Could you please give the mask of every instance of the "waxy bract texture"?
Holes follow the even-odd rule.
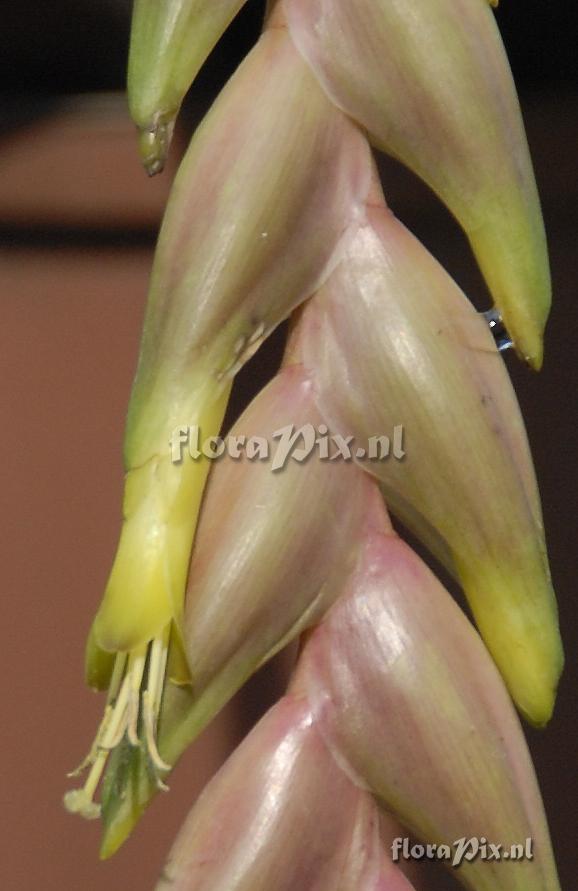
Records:
[[[210,380],[229,378],[259,346],[265,336],[322,282],[341,242],[346,240],[360,216],[369,187],[370,155],[362,135],[327,99],[283,30],[266,32],[223,91],[196,133],[175,180],[156,252],[138,371],[131,400],[126,452],[129,467],[150,457],[150,450],[165,445],[167,425],[186,422],[186,393],[191,391],[191,377],[198,366]],[[157,403],[163,396],[163,415]]]
[[[475,891],[559,891],[542,804],[521,727],[501,679],[475,630],[431,572],[392,531],[383,508],[367,490],[367,515],[357,553],[358,560],[336,603],[305,642],[289,695],[260,722],[211,784],[191,812],[174,847],[161,886],[175,882],[178,889],[328,888],[408,888],[407,884],[388,858],[394,831],[389,814],[394,813],[412,833],[426,843],[452,846],[458,838],[485,838],[508,849],[532,839],[532,859],[502,860],[466,857],[454,874]],[[371,810],[369,791],[385,810],[387,850],[377,845],[375,815]]]
[[[255,399],[232,429],[230,438],[261,436],[271,447],[270,460],[224,459],[212,472],[190,566],[183,629],[194,694],[205,700],[215,698],[213,709],[222,705],[256,668],[287,642],[318,621],[337,596],[354,561],[361,528],[371,507],[367,500],[372,484],[355,464],[320,460],[314,452],[308,458],[298,452],[304,443],[299,431],[308,424],[315,437],[323,421],[315,404],[314,382],[299,365],[285,368]],[[276,448],[280,448],[291,427],[295,440],[294,450],[283,468],[273,469]]]
[[[476,632],[436,578],[407,545],[394,536],[369,532],[356,569],[339,601],[309,639],[301,657],[293,692],[307,696],[329,748],[347,765],[361,785],[367,785],[381,803],[423,841],[451,845],[458,838],[484,838],[508,848],[531,837],[533,859],[496,861],[480,858],[463,862],[454,875],[476,891],[556,891],[559,887],[541,800],[521,727],[501,679]]]
[[[182,828],[157,889],[165,891],[298,891],[411,891],[411,885],[385,856],[379,838],[377,811],[369,795],[355,786],[329,753],[307,703],[287,696],[266,715],[207,787]]]
[[[556,604],[551,587],[538,494],[521,415],[505,368],[486,324],[440,265],[384,206],[372,205],[354,240],[345,249],[342,261],[307,309],[301,348],[304,365],[313,372],[319,405],[331,428],[361,440],[403,424],[405,460],[365,462],[364,467],[381,480],[389,506],[458,574],[484,638],[519,708],[533,723],[544,724],[550,717],[563,658],[558,630]]]
[[[453,212],[467,234],[496,305],[520,355],[539,369],[542,359],[542,336],[550,305],[551,293],[548,257],[539,201],[514,85],[493,12],[484,0],[283,0],[292,37],[335,102],[369,131],[377,146],[402,161],[428,183]]]

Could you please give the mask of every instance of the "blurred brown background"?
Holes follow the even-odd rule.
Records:
[[[97,861],[98,827],[65,815],[60,803],[67,771],[85,754],[103,703],[82,686],[83,639],[105,583],[118,533],[123,421],[135,363],[154,240],[174,168],[188,132],[258,33],[261,3],[251,2],[212,56],[191,94],[168,172],[149,182],[139,168],[135,141],[122,94],[130,3],[112,0],[88,3],[22,0],[1,10],[4,44],[0,61],[0,287],[2,338],[0,365],[2,502],[3,638],[0,651],[3,707],[0,884],[11,891],[151,888],[176,830],[197,793],[236,742],[279,692],[288,660],[279,660],[251,682],[190,752],[173,775],[170,795],[158,799],[132,840],[110,863]],[[576,873],[576,605],[574,599],[577,393],[574,359],[578,337],[576,308],[578,92],[573,64],[576,40],[567,3],[510,0],[497,12],[520,90],[550,241],[555,303],[548,331],[545,370],[537,377],[507,357],[527,422],[540,484],[568,663],[555,716],[547,732],[528,732],[565,888],[569,889]],[[457,227],[429,193],[396,165],[384,161],[382,171],[390,206],[442,261],[481,308],[488,305],[478,273]],[[242,374],[236,390],[237,409],[275,368],[281,342],[278,335]],[[427,873],[427,888],[451,889],[452,878]]]

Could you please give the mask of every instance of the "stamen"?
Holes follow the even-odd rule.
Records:
[[[128,719],[127,734],[130,744],[136,747],[140,744],[138,737],[138,724],[140,700],[140,692],[146,661],[147,645],[143,644],[135,650],[130,653],[128,670],[129,686]]]
[[[160,636],[130,652],[117,654],[110,683],[104,715],[89,753],[80,766],[68,776],[75,776],[90,766],[90,770],[83,787],[66,793],[64,803],[67,809],[88,819],[96,819],[100,814],[100,805],[93,800],[110,752],[122,741],[125,733],[131,745],[139,747],[139,716],[142,716],[142,728],[147,754],[155,769],[156,780],[160,789],[168,789],[156,772],[170,770],[170,766],[160,756],[156,742],[156,734],[163,693],[170,635],[170,622]],[[148,667],[145,690],[142,686],[148,657]]]
[[[116,654],[115,661],[107,696],[107,705],[112,703],[117,697],[123,680],[128,654],[124,652]]]
[[[88,819],[96,819],[100,814],[101,806],[93,801],[94,796],[102,775],[109,753],[122,739],[126,726],[126,718],[129,687],[129,676],[125,675],[118,696],[114,705],[108,704],[91,751],[85,762],[86,766],[93,763],[84,785],[81,789],[68,791],[65,795],[64,800],[65,807],[72,813],[77,813]]]
[[[143,719],[144,723],[147,753],[155,768],[155,779],[160,790],[168,791],[168,787],[160,778],[156,771],[165,771],[170,770],[170,765],[163,761],[158,751],[155,735],[156,730],[154,713],[150,703],[150,694],[148,690],[143,693]]]
[[[170,625],[167,625],[163,631],[162,636],[153,641],[151,647],[151,655],[148,674],[147,691],[150,691],[151,697],[151,703],[155,716],[155,722],[157,721],[160,708],[168,655],[168,651],[170,632]]]
[[[168,646],[170,630],[170,625],[164,629],[162,638],[156,638],[151,646],[147,683],[147,687],[143,694],[143,716],[147,751],[150,758],[157,770],[169,770],[171,766],[164,761],[159,754],[156,742],[156,734],[168,654]],[[168,789],[158,776],[157,781],[160,788]]]
[[[118,653],[116,656],[108,692],[104,714],[100,724],[94,741],[88,754],[78,766],[77,768],[67,774],[68,777],[74,777],[79,775],[86,769],[95,762],[99,750],[102,744],[102,740],[107,732],[113,713],[113,704],[118,694],[123,678],[127,657],[127,653]]]
[[[98,743],[98,747],[100,751],[108,752],[115,748],[123,737],[127,722],[127,716],[129,693],[129,675],[125,675],[118,697],[115,704],[111,718],[105,732]]]

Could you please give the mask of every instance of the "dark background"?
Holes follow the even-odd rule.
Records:
[[[3,641],[0,657],[3,682],[1,879],[4,887],[19,891],[151,887],[186,808],[230,749],[281,688],[287,661],[279,660],[253,681],[201,739],[175,773],[170,796],[157,801],[132,841],[107,865],[96,862],[98,828],[68,817],[59,806],[66,773],[87,747],[102,704],[82,687],[83,638],[100,596],[116,541],[122,474],[120,452],[124,414],[135,362],[152,249],[174,167],[192,126],[258,35],[263,3],[250,1],[209,59],[187,102],[169,168],[164,176],[148,182],[139,168],[134,137],[122,96],[100,96],[123,91],[130,6],[129,0],[22,0],[2,5],[0,20],[0,270],[3,343],[0,370],[2,488]],[[577,386],[574,361],[578,332],[576,309],[578,92],[573,4],[567,1],[503,0],[497,14],[519,90],[546,219],[554,283],[554,308],[547,332],[545,369],[538,377],[507,357],[527,423],[541,489],[552,567],[568,661],[555,716],[546,732],[527,731],[547,810],[564,888],[571,888],[576,872],[576,653],[575,554]],[[391,161],[381,163],[385,192],[393,209],[447,267],[480,308],[488,306],[484,288],[460,231],[427,190]],[[235,412],[274,370],[282,341],[278,334],[241,374],[236,390]],[[454,882],[442,872],[427,877],[426,888],[450,889]]]
[[[59,93],[123,89],[131,2],[125,0],[19,0],[19,3],[2,3],[2,42],[1,79],[2,89],[8,92],[51,95]],[[564,0],[511,0],[499,4],[496,14],[520,91],[576,85],[576,25],[573,4]],[[264,4],[261,0],[249,0],[216,50],[197,87],[211,88],[229,72],[250,46],[259,30]]]

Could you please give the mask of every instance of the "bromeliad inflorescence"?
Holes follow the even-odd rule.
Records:
[[[174,183],[156,251],[139,362],[126,426],[124,520],[112,573],[88,640],[87,682],[108,692],[104,717],[86,762],[86,785],[66,795],[67,807],[92,818],[101,812],[95,798],[102,777],[105,857],[122,843],[182,752],[252,673],[291,640],[310,629],[288,697],[263,721],[195,809],[167,870],[172,883],[182,889],[269,887],[285,860],[270,833],[252,848],[243,841],[261,807],[282,824],[304,831],[297,799],[308,783],[291,786],[286,777],[336,772],[357,816],[334,820],[318,840],[326,872],[303,856],[304,872],[286,869],[287,886],[333,888],[334,853],[351,870],[346,888],[408,889],[377,839],[378,808],[393,814],[426,841],[438,842],[451,832],[533,833],[538,845],[534,863],[496,873],[480,862],[463,872],[471,887],[555,891],[558,886],[543,811],[523,738],[504,688],[531,723],[546,724],[552,712],[562,655],[533,467],[516,399],[485,317],[475,311],[449,275],[386,208],[369,144],[402,160],[437,192],[464,228],[494,300],[492,319],[500,318],[519,355],[539,369],[551,291],[541,213],[515,91],[491,9],[485,0],[280,0],[271,4],[262,35],[195,133]],[[285,424],[321,423],[364,439],[402,417],[408,440],[406,460],[365,468],[313,461],[276,475],[261,464],[221,463],[212,469],[209,459],[173,461],[170,436],[180,426],[198,426],[206,437],[219,434],[234,376],[272,330],[307,300],[294,324],[283,367],[237,422],[236,433],[271,435]],[[182,97],[242,0],[135,0],[128,93],[148,172],[161,170]],[[485,646],[434,577],[393,533],[381,497],[463,585]],[[232,846],[215,869],[210,858],[212,820],[223,826]],[[310,782],[307,808],[322,815],[324,789]],[[411,758],[435,771],[431,790],[422,787]],[[440,732],[421,697],[437,701],[447,732]],[[457,760],[455,777],[443,770],[448,758]],[[369,853],[365,859],[352,855],[357,842]]]

